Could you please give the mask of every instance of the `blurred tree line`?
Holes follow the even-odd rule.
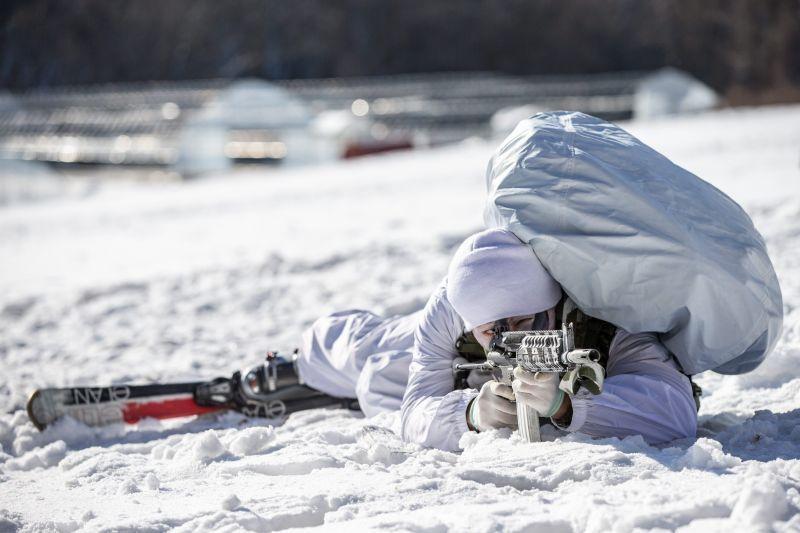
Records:
[[[796,99],[800,75],[800,0],[292,0],[5,0],[0,7],[0,86],[9,89],[88,83],[254,76],[269,79],[332,77],[439,71],[490,70],[516,74],[564,74],[653,69],[670,64],[693,74],[735,101]]]

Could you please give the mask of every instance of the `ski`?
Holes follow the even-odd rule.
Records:
[[[220,377],[210,381],[137,385],[116,385],[100,387],[87,386],[37,389],[31,394],[27,403],[27,412],[32,423],[41,431],[66,416],[95,427],[117,423],[134,424],[146,418],[163,419],[202,415],[227,410],[234,410],[250,417],[279,418],[300,410],[322,407],[339,407],[355,410],[359,409],[356,399],[332,397],[302,384],[298,378],[292,361],[288,361],[270,352],[265,363],[249,371],[243,378],[238,371],[229,378]]]
[[[201,406],[194,399],[195,389],[203,383],[177,383],[173,384],[130,385],[117,385],[105,387],[86,387],[48,388],[35,390],[30,396],[27,405],[27,412],[32,423],[41,430],[67,415],[89,426],[101,426],[116,423],[134,424],[145,418],[163,419],[203,414],[220,410],[224,407]]]

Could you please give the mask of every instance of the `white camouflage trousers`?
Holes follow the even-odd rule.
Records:
[[[297,362],[300,378],[309,386],[332,396],[358,399],[362,411],[369,417],[381,412],[399,411],[408,380],[415,330],[418,324],[420,312],[388,318],[381,317],[371,312],[362,310],[347,310],[320,318],[303,334],[303,341]]]

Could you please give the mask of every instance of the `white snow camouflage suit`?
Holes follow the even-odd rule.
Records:
[[[452,360],[458,356],[455,342],[465,331],[464,323],[446,299],[446,278],[432,295],[423,310],[406,316],[383,318],[368,311],[354,310],[339,312],[319,319],[305,332],[297,368],[303,381],[310,386],[333,396],[357,398],[365,415],[371,416],[384,411],[401,410],[403,439],[427,446],[454,451],[460,449],[459,440],[468,430],[465,413],[469,401],[479,393],[476,389],[453,390]],[[572,399],[573,416],[570,426],[563,429],[596,437],[622,437],[639,434],[652,444],[695,435],[697,422],[696,408],[688,378],[680,372],[678,365],[653,333],[630,334],[618,329],[610,347],[604,391],[597,397],[582,389]]]

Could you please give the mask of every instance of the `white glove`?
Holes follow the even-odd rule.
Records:
[[[514,397],[511,387],[496,381],[489,381],[483,385],[478,396],[471,401],[467,413],[467,418],[472,427],[479,431],[483,431],[505,427],[517,427],[516,405],[513,401]]]
[[[517,401],[522,402],[537,412],[541,418],[552,417],[561,407],[564,397],[564,392],[558,388],[560,377],[558,373],[548,373],[542,372],[532,373],[518,366],[514,369],[512,386]]]

